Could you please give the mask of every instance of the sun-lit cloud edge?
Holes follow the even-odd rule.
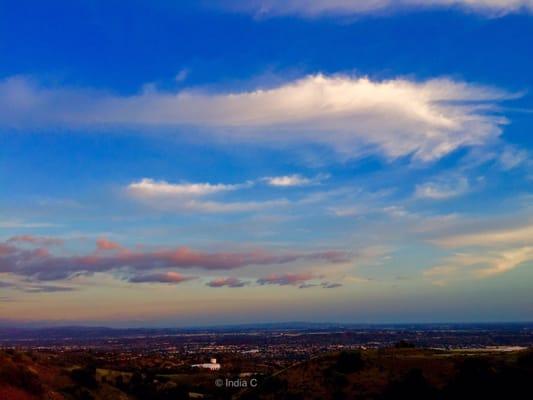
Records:
[[[455,253],[446,257],[438,264],[424,271],[423,275],[436,284],[445,284],[450,281],[468,278],[488,278],[508,272],[522,265],[533,261],[533,224],[496,229],[489,229],[468,233],[461,233],[446,236],[432,240],[433,244],[449,249],[456,249]]]
[[[125,193],[131,198],[141,202],[148,206],[168,211],[179,212],[212,213],[228,213],[251,212],[288,206],[292,203],[286,198],[277,198],[262,200],[252,200],[242,201],[215,199],[211,197],[250,188],[262,184],[275,188],[295,188],[316,185],[329,178],[329,174],[319,174],[313,177],[308,177],[298,174],[264,177],[235,184],[212,183],[206,182],[194,183],[186,182],[174,183],[163,180],[156,180],[149,178],[145,178],[129,183],[124,189]]]
[[[244,91],[212,92],[189,89],[172,92],[151,90],[132,95],[122,95],[88,89],[57,87],[45,87],[25,77],[15,76],[0,81],[0,125],[14,130],[32,126],[46,127],[61,126],[97,130],[103,127],[125,126],[134,127],[142,131],[144,127],[165,129],[170,126],[197,127],[217,137],[231,140],[280,143],[315,143],[332,147],[337,153],[352,157],[370,152],[392,159],[409,156],[420,161],[434,161],[462,147],[482,146],[495,141],[500,135],[507,120],[496,111],[499,102],[519,96],[495,88],[443,78],[421,81],[404,78],[373,80],[367,77],[317,74],[284,83],[275,87]],[[184,187],[179,190],[222,190],[228,188],[202,187]]]

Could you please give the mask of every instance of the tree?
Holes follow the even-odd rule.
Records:
[[[361,352],[357,351],[343,351],[339,356],[334,367],[335,370],[341,373],[345,374],[359,371],[363,368],[364,364],[362,357]]]
[[[96,376],[96,367],[93,365],[84,366],[86,367],[73,369],[71,373],[71,378],[77,383],[81,386],[86,387],[90,389],[93,389],[97,387]]]
[[[399,380],[392,382],[385,391],[384,395],[384,399],[399,399],[422,400],[429,400],[438,398],[438,391],[427,382],[420,369],[412,369]]]

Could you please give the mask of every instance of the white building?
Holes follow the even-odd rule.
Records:
[[[209,363],[197,364],[193,364],[192,367],[195,368],[199,368],[208,369],[212,371],[220,370],[221,366],[217,361],[215,358],[211,358]]]

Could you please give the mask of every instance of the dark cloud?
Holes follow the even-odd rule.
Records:
[[[206,285],[214,288],[227,287],[234,288],[238,288],[243,287],[250,284],[251,283],[247,281],[243,281],[233,277],[229,277],[227,278],[218,278],[211,281],[206,284]]]
[[[288,285],[305,285],[307,281],[312,280],[316,278],[313,274],[309,273],[288,273],[284,274],[274,274],[267,277],[261,278],[257,280],[257,283],[261,285],[279,285],[283,286]]]
[[[331,289],[335,288],[342,287],[342,285],[341,283],[337,283],[323,282],[321,285],[322,288],[327,289]]]
[[[70,292],[78,289],[74,287],[60,286],[40,285],[29,285],[27,286],[19,286],[18,289],[25,292],[30,293],[44,293],[65,292]]]
[[[343,285],[340,283],[327,282],[323,282],[321,283],[304,283],[299,285],[300,290],[301,289],[305,289],[309,288],[318,287],[325,289],[331,289],[340,287]]]
[[[299,287],[300,289],[304,289],[316,287],[320,286],[319,284],[315,283],[306,283],[299,285]]]
[[[197,279],[196,277],[188,277],[176,272],[162,272],[158,273],[139,274],[129,277],[127,281],[134,283],[167,283],[176,284],[192,280]]]

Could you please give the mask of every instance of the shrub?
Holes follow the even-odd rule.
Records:
[[[334,370],[344,374],[360,371],[364,366],[364,362],[362,358],[361,352],[357,351],[343,351],[339,356],[334,366]]]

